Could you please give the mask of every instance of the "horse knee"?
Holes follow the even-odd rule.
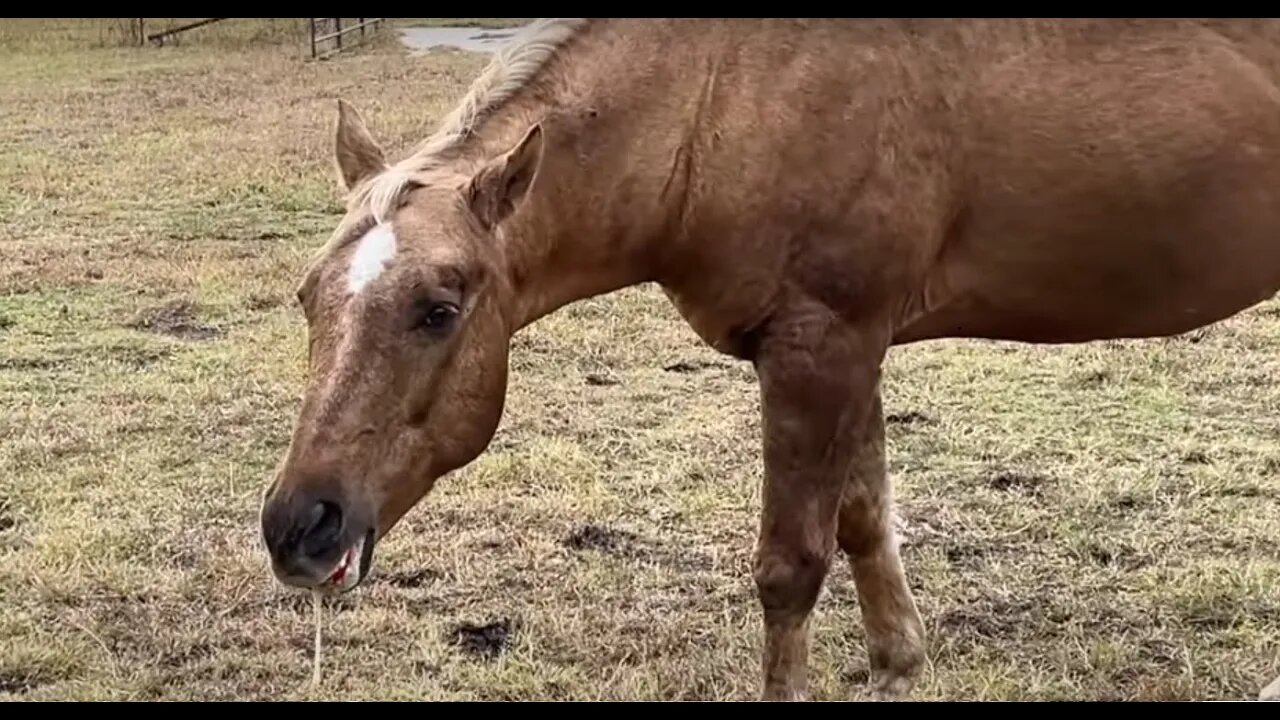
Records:
[[[829,566],[829,554],[816,551],[805,551],[785,553],[775,551],[761,554],[755,564],[753,575],[761,604],[767,612],[807,613],[816,601]]]

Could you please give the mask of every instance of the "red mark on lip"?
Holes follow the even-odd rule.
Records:
[[[349,550],[343,555],[341,564],[338,567],[329,577],[325,582],[332,584],[341,584],[344,579],[351,561],[353,553],[353,550]]]

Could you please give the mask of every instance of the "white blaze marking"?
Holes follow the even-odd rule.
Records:
[[[348,275],[349,290],[353,293],[358,293],[382,273],[386,265],[396,254],[396,238],[390,225],[383,223],[370,230],[359,242],[351,260]]]

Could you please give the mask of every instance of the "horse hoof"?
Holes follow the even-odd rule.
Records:
[[[761,696],[761,700],[767,702],[802,702],[807,700],[806,693],[799,690],[787,688],[781,689],[766,689]]]
[[[907,674],[897,674],[886,671],[873,673],[871,684],[871,695],[873,700],[886,702],[906,700],[914,684],[914,677]]]

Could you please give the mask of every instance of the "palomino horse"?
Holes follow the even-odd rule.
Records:
[[[349,196],[348,212],[301,282],[298,294],[309,326],[309,380],[292,442],[263,503],[262,530],[278,579],[291,586],[347,591],[367,576],[375,543],[444,476],[486,449],[502,414],[512,333],[569,303],[643,282],[660,284],[693,329],[712,347],[753,364],[761,390],[765,487],[753,575],[763,610],[763,697],[800,699],[806,692],[809,619],[837,546],[850,560],[867,633],[873,691],[881,697],[904,696],[926,655],[922,624],[892,534],[879,381],[882,360],[891,345],[957,336],[1050,344],[1171,335],[1219,321],[1272,296],[1280,284],[1280,23],[1267,21],[554,20],[538,23],[494,59],[436,133],[409,157],[390,165],[353,108],[340,103],[335,158]]]

